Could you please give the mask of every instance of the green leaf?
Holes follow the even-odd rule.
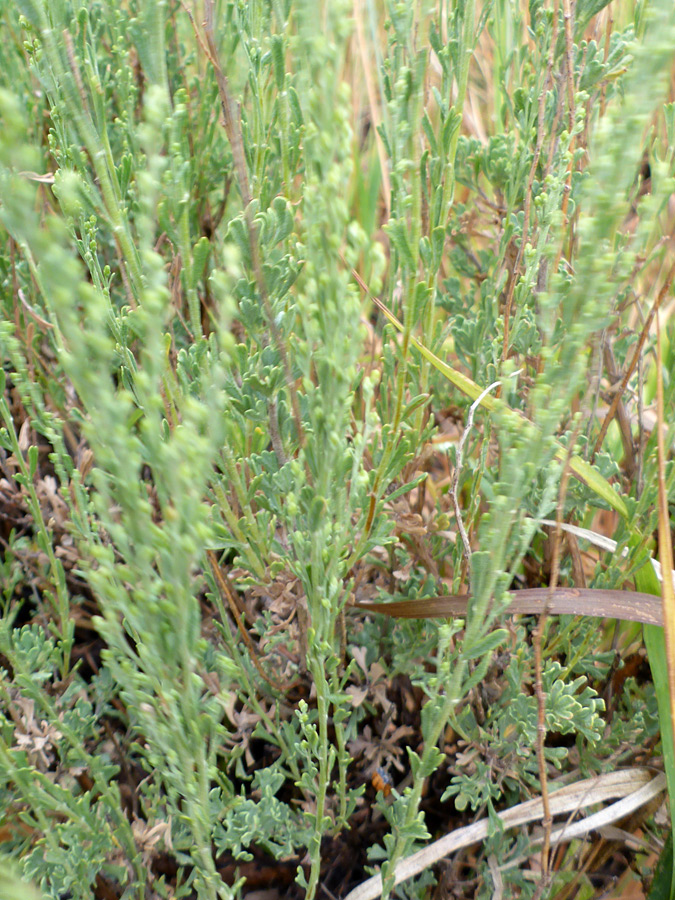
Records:
[[[468,660],[478,658],[490,653],[499,647],[508,638],[508,632],[502,628],[498,628],[486,635],[471,646],[462,648],[462,657]]]
[[[401,219],[391,220],[384,228],[390,239],[398,255],[402,265],[410,270],[414,270],[415,266],[415,260],[408,239],[408,232],[406,220]]]
[[[38,459],[38,447],[33,445],[28,448],[28,455],[30,478],[32,480],[34,479],[37,471]]]
[[[205,266],[211,247],[210,241],[206,236],[202,236],[195,244],[193,248],[193,258],[194,280],[193,287],[196,287],[197,283],[203,276]]]
[[[285,77],[284,42],[283,37],[277,33],[271,36],[271,49],[276,85],[279,92],[283,89]]]
[[[420,394],[413,398],[405,407],[402,415],[402,419],[405,420],[414,412],[425,405],[430,400],[430,395],[425,393],[426,394]]]

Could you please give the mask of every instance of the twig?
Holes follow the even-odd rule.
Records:
[[[568,127],[571,138],[568,151],[570,156],[561,207],[563,228],[567,225],[567,214],[574,162],[574,152],[576,144],[576,136],[574,132],[574,126],[576,113],[575,104],[573,27],[573,11],[569,0],[562,0],[565,41],[565,54],[568,101]],[[557,273],[562,254],[563,246],[562,241],[557,252],[553,273]],[[573,225],[570,230],[568,257],[572,258],[573,238]]]
[[[627,477],[631,478],[636,469],[635,451],[632,434],[630,419],[622,399],[620,399],[616,412],[624,453]],[[613,384],[620,380],[611,344],[607,340],[604,345],[604,360],[607,373]]]
[[[556,512],[556,522],[554,535],[549,586],[543,612],[540,617],[533,637],[535,680],[534,687],[538,710],[537,723],[537,755],[542,801],[544,813],[542,821],[544,835],[541,856],[542,875],[534,895],[536,900],[543,895],[549,880],[550,855],[552,820],[550,805],[545,753],[546,727],[546,695],[543,688],[543,639],[548,620],[550,599],[556,589],[559,575],[560,550],[562,539],[562,525],[564,510],[564,502],[571,474],[570,462],[581,425],[580,418],[569,443],[567,452],[563,465]]]
[[[192,15],[183,2],[183,6],[187,11],[200,44],[204,50],[213,68],[217,82],[226,133],[231,147],[235,172],[243,206],[243,211],[248,233],[252,267],[268,326],[281,360],[300,447],[304,446],[304,432],[297,394],[294,385],[286,345],[275,320],[262,267],[257,229],[252,208],[252,198],[250,190],[239,113],[230,91],[228,80],[220,64],[214,29],[214,0],[205,0],[204,23],[205,44],[201,39]]]
[[[606,64],[609,55],[611,44],[611,39],[614,22],[612,7],[608,5],[606,15],[605,35],[603,61]],[[604,78],[601,88],[601,99],[600,118],[604,117],[606,109],[606,97],[608,80]]]
[[[502,361],[507,360],[509,345],[509,328],[512,303],[524,250],[529,236],[532,190],[544,140],[546,99],[554,61],[554,53],[557,36],[557,3],[556,1],[550,48],[546,72],[540,94],[538,109],[538,122],[536,143],[525,192],[523,212],[523,229],[520,244],[509,283],[504,308],[504,329],[502,353]]]
[[[470,565],[471,555],[471,549],[469,539],[463,521],[458,498],[459,479],[461,474],[463,451],[470,430],[472,426],[476,409],[482,401],[492,390],[500,385],[502,381],[495,381],[485,389],[475,401],[470,406],[465,428],[462,434],[457,447],[456,461],[450,493],[452,500],[459,532],[462,540],[464,555],[467,565]]]
[[[672,281],[675,276],[675,261],[669,269],[662,286],[654,302],[641,331],[634,353],[617,390],[603,422],[593,450],[591,463],[602,446],[610,423],[615,415],[619,404],[637,364],[652,323],[657,312],[670,289]]]
[[[239,607],[231,590],[220,568],[217,557],[214,551],[208,549],[206,553],[218,587],[222,596],[226,598],[231,614],[244,641],[249,651],[250,657],[256,669],[261,676],[273,689],[282,693],[292,685],[284,685],[266,673],[263,668],[258,657],[254,644],[243,623],[244,612]]]
[[[502,875],[497,860],[496,855],[493,853],[489,855],[487,860],[491,878],[493,882],[493,891],[491,900],[503,900],[504,892],[504,887]]]

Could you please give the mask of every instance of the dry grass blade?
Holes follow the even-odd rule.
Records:
[[[619,802],[582,820],[557,826],[550,834],[553,841],[567,841],[620,819],[647,803],[666,788],[666,777],[662,774],[653,775],[650,769],[639,768],[613,772],[563,787],[550,795],[550,810],[552,815],[575,813],[596,804],[619,798]],[[451,833],[401,861],[395,871],[395,883],[398,884],[418,874],[452,852],[483,840],[488,836],[489,820],[484,819]],[[505,830],[542,819],[543,805],[540,798],[522,803],[498,815]],[[348,894],[345,900],[376,900],[382,892],[382,878],[378,874],[364,882]]]
[[[607,536],[594,531],[565,523],[561,523],[561,528],[565,531],[577,537],[588,541],[593,545],[610,553],[616,553],[618,546],[617,542]],[[662,570],[661,565],[658,561],[651,558],[650,562],[658,580],[662,580]],[[544,525],[555,526],[555,521],[546,519],[538,520],[539,524]],[[626,557],[628,554],[628,549],[624,547],[622,551],[622,556]],[[675,574],[672,574],[671,581],[675,588]],[[658,624],[662,624],[660,619]]]
[[[374,130],[383,188],[382,192],[385,206],[384,221],[388,221],[391,214],[391,183],[386,152],[379,129],[381,123],[380,106],[376,93],[370,60],[372,55],[369,51],[367,44],[363,19],[362,0],[356,0],[354,7],[354,18],[358,49],[361,60],[363,74],[367,91],[370,114]]]
[[[540,614],[548,599],[548,613],[554,615],[575,615],[617,619],[655,625],[663,625],[663,610],[659,598],[646,593],[619,590],[558,587],[552,592],[547,588],[529,589],[511,592],[512,600],[508,607],[508,614]],[[465,616],[472,596],[468,595],[446,595],[414,601],[362,602],[354,605],[353,609],[380,613],[397,618],[444,618]]]

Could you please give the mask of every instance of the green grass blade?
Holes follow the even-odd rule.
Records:
[[[410,342],[422,356],[463,393],[474,401],[480,399],[480,405],[489,411],[499,411],[508,417],[510,421],[520,427],[536,427],[519,412],[513,409],[501,400],[484,393],[483,389],[472,380],[443,361],[412,335],[410,335]],[[577,456],[572,456],[569,464],[574,475],[588,486],[595,494],[623,517],[627,517],[628,513],[625,503],[612,487],[589,463]],[[404,326],[377,298],[371,297],[376,305],[396,329],[403,333]],[[556,457],[563,462],[568,451],[562,444],[556,451]]]
[[[657,699],[665,771],[668,784],[668,791],[671,802],[671,831],[675,831],[675,805],[672,800],[675,795],[675,749],[673,741],[670,713],[670,699],[666,650],[664,628],[647,624],[644,628],[644,638]],[[635,584],[638,591],[661,596],[661,587],[652,565],[645,565],[635,575]],[[671,880],[671,897],[675,897],[675,866]],[[637,544],[638,535],[633,535],[630,542],[633,547]]]

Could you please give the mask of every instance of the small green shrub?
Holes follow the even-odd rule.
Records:
[[[373,804],[388,825],[364,852],[381,862],[386,894],[392,890],[394,865],[431,835],[422,792],[435,779],[448,816],[517,802],[540,788],[532,622],[508,618],[509,587],[548,583],[551,543],[540,522],[557,514],[590,528],[598,509],[627,512],[612,523],[620,550],[587,574],[594,587],[619,587],[640,564],[657,518],[655,436],[612,426],[594,454],[604,397],[635,354],[642,316],[672,292],[669,198],[673,195],[674,104],[664,102],[675,29],[670,3],[605,2],[456,3],[278,0],[206,4],[204,14],[177,2],[88,3],[23,0],[2,9],[0,179],[3,388],[0,409],[3,616],[0,625],[0,828],[5,851],[47,897],[222,897],[242,897],[247,862],[260,855],[294,864],[298,897],[347,890],[331,869],[330,851],[365,812],[368,775],[383,761],[394,770],[399,787]],[[628,625],[614,647],[609,632],[572,617],[548,622],[543,643],[549,771],[610,769],[657,732],[653,687],[628,680],[625,707],[606,712],[602,692],[619,648],[626,655],[637,637]],[[462,619],[393,624],[350,611],[354,598],[428,598],[470,588],[473,598]],[[418,343],[483,388],[491,384],[501,400],[477,414],[460,458],[456,447],[473,401],[416,349]],[[654,394],[649,336],[619,412],[640,416]],[[563,443],[597,473],[562,490]],[[450,731],[478,755],[466,767],[452,757]],[[523,850],[518,837],[494,834],[503,860]],[[531,896],[536,887],[506,868],[512,896]],[[561,559],[560,579],[573,581],[579,572],[572,552]],[[434,878],[427,872],[404,890],[421,898]],[[376,312],[373,295],[401,322],[400,332]],[[455,422],[455,438],[436,449],[431,438]],[[411,706],[409,723],[393,698],[396,683]],[[492,891],[484,860],[475,897]],[[673,382],[667,378],[666,407],[673,410]],[[481,700],[492,678],[500,688]]]

